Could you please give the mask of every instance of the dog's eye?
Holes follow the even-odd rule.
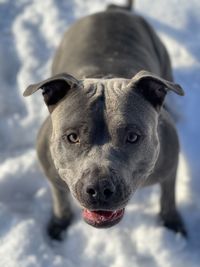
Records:
[[[139,139],[140,136],[134,132],[129,132],[127,136],[126,142],[129,143],[136,143]]]
[[[75,133],[71,133],[67,135],[64,135],[63,138],[64,140],[69,142],[72,143],[79,143],[80,141],[78,135]]]

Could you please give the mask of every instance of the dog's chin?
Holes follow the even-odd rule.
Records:
[[[83,209],[82,216],[85,222],[94,227],[99,228],[108,228],[113,226],[117,224],[123,217],[125,209],[123,209],[125,208],[113,211],[97,210],[99,211],[91,211],[87,209]]]

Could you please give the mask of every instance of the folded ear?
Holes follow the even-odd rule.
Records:
[[[29,96],[31,95],[40,89],[42,90],[42,95],[43,93],[44,100],[50,112],[52,112],[55,107],[55,106],[67,93],[71,88],[75,88],[78,84],[78,80],[77,80],[72,76],[68,74],[62,73],[64,74],[59,74],[43,81],[39,83],[28,86],[26,90],[24,91],[23,96]]]
[[[139,72],[138,72],[132,79],[129,85],[129,87],[135,88],[134,89],[134,91],[141,95],[152,104],[157,111],[159,111],[161,106],[162,106],[164,99],[168,91],[172,91],[179,95],[183,96],[184,92],[180,85],[174,83],[161,78],[152,73],[143,70]]]

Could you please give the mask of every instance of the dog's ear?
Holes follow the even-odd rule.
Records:
[[[172,91],[179,95],[183,96],[184,92],[180,85],[174,83],[161,78],[152,73],[143,70],[139,72],[132,78],[132,79],[129,85],[129,87],[133,87],[135,92],[141,95],[152,104],[157,111],[159,111],[161,106],[162,106],[164,99],[168,91]]]
[[[43,93],[44,100],[50,112],[51,113],[54,109],[56,105],[67,93],[71,88],[74,88],[78,86],[78,80],[77,80],[72,76],[68,74],[64,73],[63,74],[59,74],[43,81],[39,83],[28,86],[26,90],[24,91],[23,96],[29,96],[31,95],[40,89],[42,90],[42,95]]]

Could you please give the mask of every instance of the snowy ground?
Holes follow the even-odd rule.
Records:
[[[39,94],[26,99],[21,96],[26,86],[49,76],[52,56],[65,29],[76,19],[87,14],[104,9],[109,0],[48,0],[44,1],[38,0],[0,0],[0,82],[1,86],[0,97],[0,267],[73,267],[77,266],[98,267],[127,267],[131,266],[150,267],[181,267],[186,266],[195,267],[200,266],[200,184],[199,176],[200,170],[199,158],[200,144],[200,127],[199,123],[200,105],[200,74],[200,18],[199,14],[200,6],[199,0],[181,0],[155,1],[136,0],[136,10],[147,18],[156,29],[168,48],[173,62],[175,79],[185,88],[186,96],[181,99],[176,99],[181,119],[178,125],[182,147],[178,177],[177,191],[179,207],[187,226],[190,238],[187,242],[179,237],[157,225],[157,219],[159,191],[157,187],[145,189],[137,193],[127,208],[126,215],[120,224],[108,230],[97,230],[82,222],[79,209],[75,207],[76,218],[74,224],[69,228],[65,241],[61,243],[52,242],[46,237],[45,228],[51,212],[51,198],[48,185],[40,171],[37,162],[34,147],[34,141],[39,126],[48,113]],[[123,3],[119,0],[115,3]]]

